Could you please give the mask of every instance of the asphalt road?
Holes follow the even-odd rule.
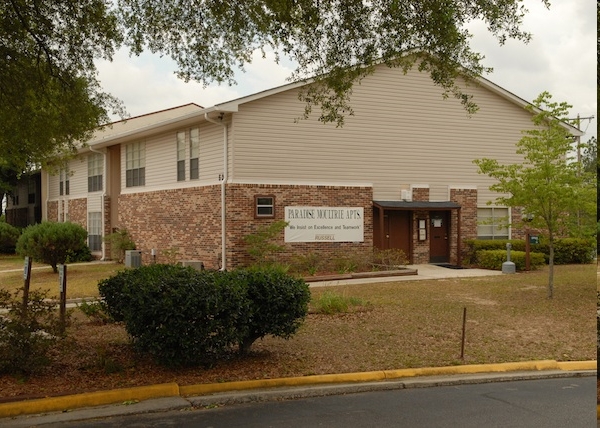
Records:
[[[592,427],[596,422],[596,377],[584,377],[517,381],[380,391],[282,401],[263,402],[135,415],[48,425],[45,427],[179,427],[230,428],[277,427],[294,428],[317,427],[340,428],[369,427],[454,427],[468,428],[521,427],[567,428]]]

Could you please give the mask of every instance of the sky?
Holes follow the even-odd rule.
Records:
[[[586,132],[581,141],[586,141],[592,136],[597,137],[596,42],[596,2],[592,0],[582,0],[554,1],[549,10],[544,7],[541,0],[525,0],[529,12],[521,28],[533,34],[533,38],[528,44],[510,39],[503,47],[487,32],[484,23],[471,23],[469,27],[474,35],[471,44],[474,50],[486,55],[483,64],[495,70],[484,77],[530,103],[543,91],[551,92],[554,101],[565,101],[573,106],[570,117],[575,118],[578,114],[583,118],[594,116],[592,120],[582,119],[580,128]],[[275,64],[273,55],[263,59],[259,53],[255,54],[252,64],[247,65],[245,71],[236,73],[237,86],[211,85],[205,88],[200,83],[190,82],[186,83],[175,76],[176,64],[168,58],[145,53],[138,57],[132,57],[125,51],[119,51],[111,63],[103,61],[97,63],[99,73],[98,77],[104,90],[122,100],[131,117],[194,102],[204,107],[208,107],[284,84],[293,71],[293,63]]]

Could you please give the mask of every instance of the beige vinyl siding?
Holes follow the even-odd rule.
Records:
[[[48,177],[48,185],[49,189],[48,194],[48,199],[50,200],[54,200],[58,198],[59,196],[59,175],[58,173],[54,175],[49,174]]]
[[[59,195],[60,181],[60,176],[57,170],[56,175],[49,175],[49,200],[55,200],[59,198],[63,198],[74,199],[87,197],[87,156],[79,156],[68,161],[69,183],[69,195]]]
[[[477,168],[472,162],[475,158],[490,157],[505,163],[519,162],[520,158],[515,155],[515,144],[521,137],[520,130],[531,127],[530,115],[519,106],[482,87],[474,86],[469,88],[480,110],[469,118],[459,101],[452,98],[442,99],[442,89],[433,85],[428,75],[414,71],[405,75],[399,70],[383,66],[355,88],[351,103],[356,115],[347,117],[343,128],[336,128],[335,124],[322,124],[316,120],[319,113],[316,109],[310,119],[294,123],[294,119],[301,115],[304,107],[292,90],[244,104],[234,116],[235,136],[235,156],[232,160],[235,181],[342,183],[369,182],[374,185],[374,200],[396,200],[400,198],[400,188],[414,183],[429,184],[431,200],[448,200],[448,185],[460,183],[478,187],[479,203],[485,203],[492,195],[486,189],[493,181],[477,173]]]
[[[145,143],[145,186],[126,187],[126,143],[121,150],[121,189],[122,193],[142,192],[173,188],[203,185],[216,182],[222,170],[223,127],[208,123],[203,123],[193,127],[199,127],[199,180],[190,180],[189,169],[189,148],[186,143],[186,181],[177,181],[177,147],[176,138],[177,132],[186,131],[186,142],[190,143],[188,134],[190,127],[183,128],[138,140]]]
[[[87,156],[79,156],[69,162],[70,182],[70,189],[69,198],[73,199],[86,197],[88,193],[87,188],[87,176],[88,178],[87,169]]]
[[[87,208],[88,212],[101,212],[102,210],[102,195],[99,193],[94,193],[87,197]]]

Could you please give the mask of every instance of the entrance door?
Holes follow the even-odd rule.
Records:
[[[445,263],[449,262],[450,237],[449,236],[449,221],[450,217],[448,211],[432,211],[430,214],[430,263]]]
[[[389,210],[384,217],[384,230],[385,234],[384,239],[384,249],[401,249],[409,260],[411,257],[411,248],[410,243],[411,239],[410,222],[410,211],[395,211]]]

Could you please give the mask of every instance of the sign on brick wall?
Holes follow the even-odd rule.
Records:
[[[285,207],[285,221],[289,223],[285,230],[285,242],[364,242],[364,207],[320,207],[298,206]]]

